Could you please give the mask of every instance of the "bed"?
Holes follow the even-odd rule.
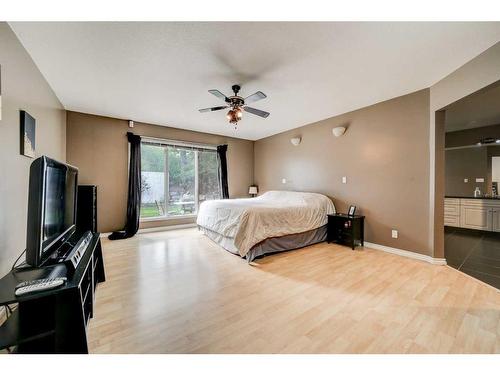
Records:
[[[335,213],[335,207],[332,201],[324,195],[315,193],[286,191],[269,191],[258,197],[254,198],[232,199],[205,201],[200,205],[197,220],[198,228],[206,235],[225,249],[244,258],[249,262],[262,255],[299,248],[324,241],[326,237],[327,214]]]

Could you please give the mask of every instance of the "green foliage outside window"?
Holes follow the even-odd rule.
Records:
[[[169,172],[167,178],[169,195],[166,209],[169,215],[180,215],[194,212],[195,206],[194,201],[196,196],[195,192],[196,170],[195,158],[198,158],[198,203],[210,199],[216,199],[220,198],[217,155],[215,151],[193,150],[178,148],[171,146],[160,146],[143,144],[141,150],[142,194],[149,197],[149,201],[142,200],[141,217],[163,216],[162,209],[165,203],[164,193],[160,196],[162,189],[165,169]],[[143,172],[153,172],[160,173],[161,186],[152,186],[159,181],[154,182],[147,178],[148,173]],[[155,191],[155,199],[150,197],[152,191]],[[168,168],[165,168],[165,160],[168,160]]]

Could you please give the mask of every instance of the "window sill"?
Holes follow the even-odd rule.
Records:
[[[178,219],[195,218],[197,217],[197,214],[188,214],[186,215],[166,216],[155,217],[145,218],[140,218],[140,222],[146,222],[163,221],[174,220]]]

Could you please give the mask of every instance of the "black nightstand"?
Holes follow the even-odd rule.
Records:
[[[333,242],[348,245],[354,250],[357,242],[362,246],[364,246],[364,220],[365,216],[341,214],[332,214],[328,215],[328,219],[327,242],[329,243]]]

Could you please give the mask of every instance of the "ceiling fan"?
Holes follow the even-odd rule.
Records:
[[[233,85],[232,89],[235,95],[228,97],[218,90],[214,89],[207,91],[215,96],[225,101],[228,105],[201,109],[198,112],[210,112],[230,108],[230,109],[226,116],[230,123],[236,125],[243,117],[243,111],[265,118],[269,116],[269,112],[264,111],[251,107],[247,106],[248,103],[252,103],[267,97],[263,92],[259,91],[249,96],[244,98],[238,95],[241,88],[239,85]]]

